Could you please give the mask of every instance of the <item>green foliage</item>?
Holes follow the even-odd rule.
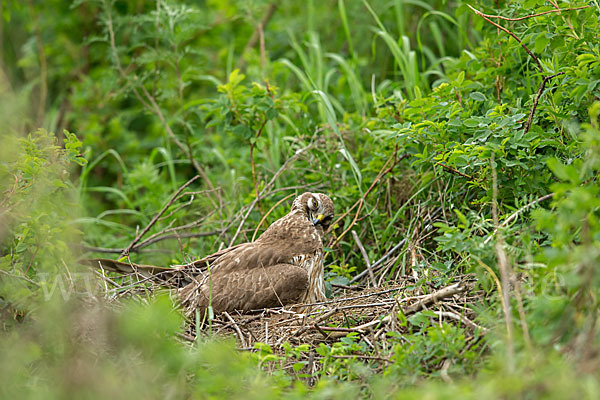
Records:
[[[599,6],[580,2],[507,1],[500,4],[435,1],[287,2],[211,1],[201,6],[188,1],[80,0],[72,3],[51,0],[42,2],[1,2],[0,33],[0,180],[0,288],[2,397],[313,397],[334,398],[365,396],[500,398],[525,397],[598,397],[599,250],[600,88]],[[137,298],[112,311],[104,309],[89,275],[77,269],[80,247],[124,249],[182,185],[196,175],[202,176],[176,198],[144,238],[161,239],[145,244],[130,255],[137,262],[160,264],[187,262],[232,241],[250,240],[260,220],[268,224],[286,213],[290,202],[271,208],[294,191],[314,190],[332,194],[339,215],[363,200],[341,220],[326,251],[328,284],[348,284],[365,263],[351,235],[339,236],[351,224],[372,262],[405,239],[385,278],[391,280],[416,272],[418,285],[435,287],[470,272],[478,278],[478,291],[488,294],[483,304],[471,305],[491,333],[467,341],[465,325],[449,323],[427,309],[408,318],[398,314],[398,331],[372,345],[354,333],[328,345],[284,344],[280,350],[260,343],[252,354],[235,351],[232,343],[198,339],[190,348],[175,340],[184,323],[167,297]],[[499,245],[514,273],[511,302],[503,307],[498,295]],[[490,18],[515,34],[520,42],[474,13],[469,7],[513,19]],[[249,215],[236,213],[256,199],[256,191],[265,193]],[[510,338],[502,309],[509,306],[514,321]],[[243,217],[246,222],[237,236],[236,228]]]
[[[2,228],[0,239],[1,252],[0,267],[3,273],[0,283],[0,296],[8,307],[14,307],[20,312],[26,312],[34,305],[33,298],[40,297],[42,293],[39,289],[47,284],[45,277],[70,273],[65,267],[72,264],[74,260],[71,248],[79,235],[77,227],[71,223],[72,216],[76,215],[79,208],[75,190],[69,178],[72,162],[82,166],[86,161],[80,154],[81,143],[74,134],[64,130],[63,146],[58,146],[58,140],[55,135],[40,129],[24,138],[12,142],[6,134],[6,144],[10,151],[0,165],[1,189],[4,194],[2,202]]]

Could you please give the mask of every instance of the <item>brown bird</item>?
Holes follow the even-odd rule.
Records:
[[[334,209],[332,200],[324,194],[306,192],[296,198],[292,205],[290,213],[276,221],[255,241],[241,244],[225,249],[196,261],[190,265],[172,269],[149,266],[141,266],[101,259],[92,260],[94,264],[108,270],[131,273],[134,268],[137,273],[147,277],[163,272],[168,274],[169,270],[184,273],[186,268],[207,267],[204,271],[193,277],[191,282],[179,289],[179,295],[184,309],[188,315],[198,310],[202,313],[210,306],[214,312],[235,311],[247,312],[253,310],[299,303],[311,303],[325,300],[323,269],[323,237],[333,219]],[[186,283],[185,279],[168,279],[180,287]]]

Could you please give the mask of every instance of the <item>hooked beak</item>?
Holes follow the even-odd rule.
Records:
[[[310,219],[314,226],[315,225],[319,224],[324,219],[324,215],[323,214],[319,214],[314,218]]]

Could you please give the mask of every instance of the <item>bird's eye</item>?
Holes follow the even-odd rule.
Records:
[[[315,199],[312,197],[308,200],[307,204],[309,208],[309,209],[313,210],[317,209],[317,205]]]

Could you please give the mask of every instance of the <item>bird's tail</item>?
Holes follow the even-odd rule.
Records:
[[[125,262],[102,258],[88,259],[85,263],[90,265],[95,268],[105,271],[115,272],[122,275],[126,275],[138,280],[151,281],[167,287],[175,288],[183,286],[190,281],[189,277],[184,269],[179,267],[163,267]]]

